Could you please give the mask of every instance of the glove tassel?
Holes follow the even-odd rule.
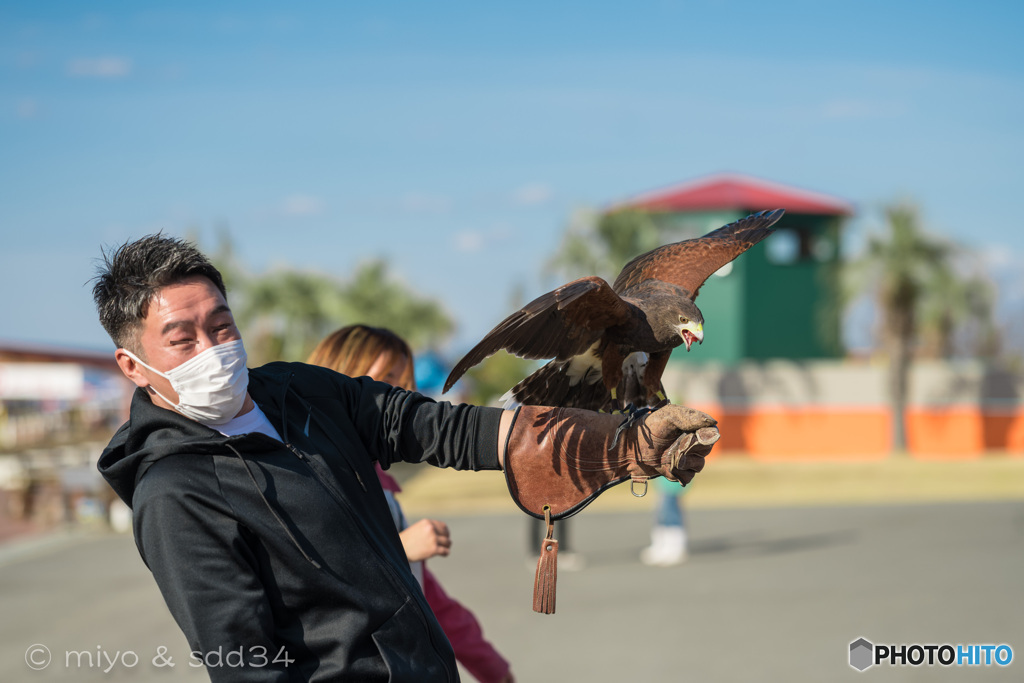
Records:
[[[533,611],[545,614],[553,614],[555,610],[557,567],[558,541],[553,538],[554,523],[551,517],[551,510],[549,505],[544,505],[545,520],[547,527],[546,537],[542,541],[535,578],[533,601]]]

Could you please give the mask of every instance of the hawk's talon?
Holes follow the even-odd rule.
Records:
[[[647,407],[637,409],[631,402],[621,414],[626,414],[627,418],[617,427],[612,441],[608,448],[608,452],[612,450],[617,446],[621,434],[648,413],[653,412],[653,408]]]

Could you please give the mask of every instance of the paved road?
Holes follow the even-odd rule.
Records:
[[[530,611],[532,573],[525,564],[526,518],[519,516],[450,517],[456,553],[430,564],[450,592],[477,612],[487,633],[514,664],[517,681],[868,681],[1024,680],[1024,502],[900,506],[725,510],[696,510],[691,513],[692,559],[686,566],[667,569],[646,568],[635,560],[648,532],[647,515],[587,513],[572,521],[572,543],[587,561],[584,571],[560,573],[557,615],[543,616]],[[187,669],[187,649],[128,537],[94,536],[57,539],[16,553],[0,548],[0,681],[206,680],[200,671]],[[874,643],[1006,643],[1014,647],[1015,660],[1008,668],[873,668],[862,674],[847,667],[847,645],[861,635]],[[107,655],[132,649],[140,658],[136,667],[65,667],[64,650],[97,650]],[[24,662],[27,647],[44,643],[56,657],[48,669],[35,673]],[[158,646],[166,646],[177,667],[157,669],[151,661]]]

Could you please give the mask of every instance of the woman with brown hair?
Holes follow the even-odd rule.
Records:
[[[394,479],[375,464],[377,474],[383,488],[411,568],[422,588],[427,601],[452,645],[458,662],[482,683],[510,683],[514,680],[508,663],[483,636],[479,623],[471,612],[444,592],[437,580],[425,566],[425,560],[435,556],[447,556],[452,545],[447,525],[440,520],[423,519],[409,526],[394,495],[402,489]],[[307,362],[329,368],[352,377],[365,376],[409,390],[415,390],[413,356],[408,344],[390,330],[362,325],[351,325],[331,333],[317,345]]]

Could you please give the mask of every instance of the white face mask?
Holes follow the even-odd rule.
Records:
[[[244,405],[248,385],[247,356],[241,339],[212,347],[165,373],[155,370],[129,351],[124,352],[135,361],[152,372],[167,379],[180,399],[177,405],[152,388],[156,394],[183,415],[208,426],[224,424],[234,418]]]

